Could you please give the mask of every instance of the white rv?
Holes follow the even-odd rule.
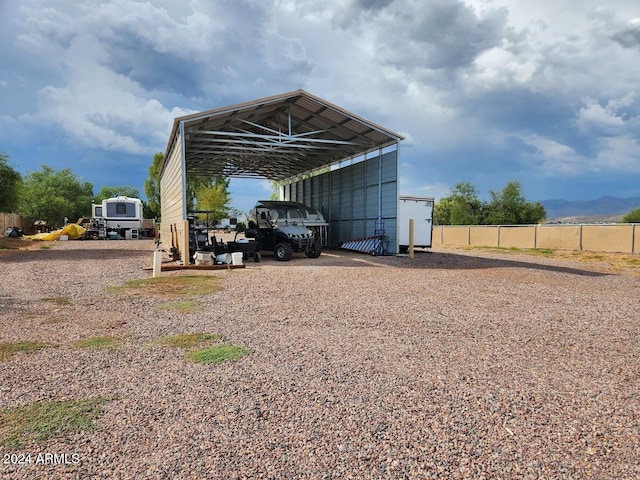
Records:
[[[92,204],[92,214],[89,237],[94,238],[108,238],[111,232],[125,238],[138,238],[138,234],[142,232],[144,219],[142,201],[137,198],[132,198],[124,196],[119,196],[111,198],[105,199],[99,204]]]

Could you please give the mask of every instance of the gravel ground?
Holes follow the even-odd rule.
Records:
[[[0,364],[0,408],[28,405],[35,401],[109,397],[94,429],[3,452],[0,478],[201,479],[269,478],[446,479],[468,478],[629,479],[640,478],[640,276],[632,272],[608,270],[604,265],[538,257],[520,253],[441,249],[408,257],[377,257],[341,251],[326,251],[318,260],[298,256],[284,264],[268,256],[244,269],[195,273],[220,277],[222,290],[203,297],[205,309],[196,313],[175,313],[158,308],[166,299],[148,295],[126,296],[105,290],[129,280],[151,276],[153,243],[149,241],[56,242],[55,248],[0,255],[0,341],[37,340],[60,345],[30,354],[19,353]],[[193,332],[218,333],[228,342],[250,348],[252,353],[238,361],[214,365],[190,364],[178,348],[148,348],[147,342],[164,335]],[[8,454],[76,454],[80,464],[16,466],[6,461]],[[115,351],[86,351],[72,346],[76,340],[102,335],[124,337],[123,347]],[[69,297],[70,305],[54,305],[47,297]]]

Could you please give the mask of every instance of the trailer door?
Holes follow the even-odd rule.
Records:
[[[399,196],[399,203],[398,215],[399,227],[399,246],[401,250],[406,250],[409,245],[409,220],[414,219],[414,247],[427,248],[432,246],[433,211],[434,203],[434,198],[419,197]]]

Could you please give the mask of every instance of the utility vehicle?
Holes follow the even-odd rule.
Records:
[[[249,221],[248,228],[245,232],[245,237],[255,239],[259,244],[259,251],[272,251],[277,261],[286,261],[290,260],[294,252],[301,252],[310,258],[318,258],[321,254],[321,249],[328,224],[320,212],[303,204],[295,202],[262,200],[251,211],[252,220]]]

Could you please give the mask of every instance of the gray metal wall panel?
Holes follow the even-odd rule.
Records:
[[[367,161],[367,166],[366,181],[367,185],[377,185],[379,181],[379,161],[378,157],[373,158]]]
[[[362,219],[366,217],[365,191],[365,187],[357,187],[352,190],[352,219]]]
[[[293,182],[289,190],[290,200],[304,203],[320,210],[329,223],[329,247],[336,247],[344,241],[374,234],[379,213],[384,217],[384,225],[389,241],[390,253],[395,253],[398,185],[397,151],[395,150],[378,156],[304,180]]]
[[[308,178],[304,180],[303,185],[303,192],[302,192],[304,200],[302,203],[306,205],[311,205],[312,201],[313,191],[313,183],[310,178]]]
[[[378,214],[379,206],[379,187],[376,183],[376,185],[367,186],[366,211],[366,218],[368,219],[377,218]]]
[[[353,220],[351,223],[351,238],[359,238],[367,236],[366,231],[366,222],[363,218],[358,220]]]
[[[395,182],[397,179],[397,161],[389,161],[389,158],[385,158],[383,155],[382,174],[382,182]]]
[[[330,247],[339,246],[340,240],[340,220],[334,220],[329,223],[329,237],[328,242]]]

